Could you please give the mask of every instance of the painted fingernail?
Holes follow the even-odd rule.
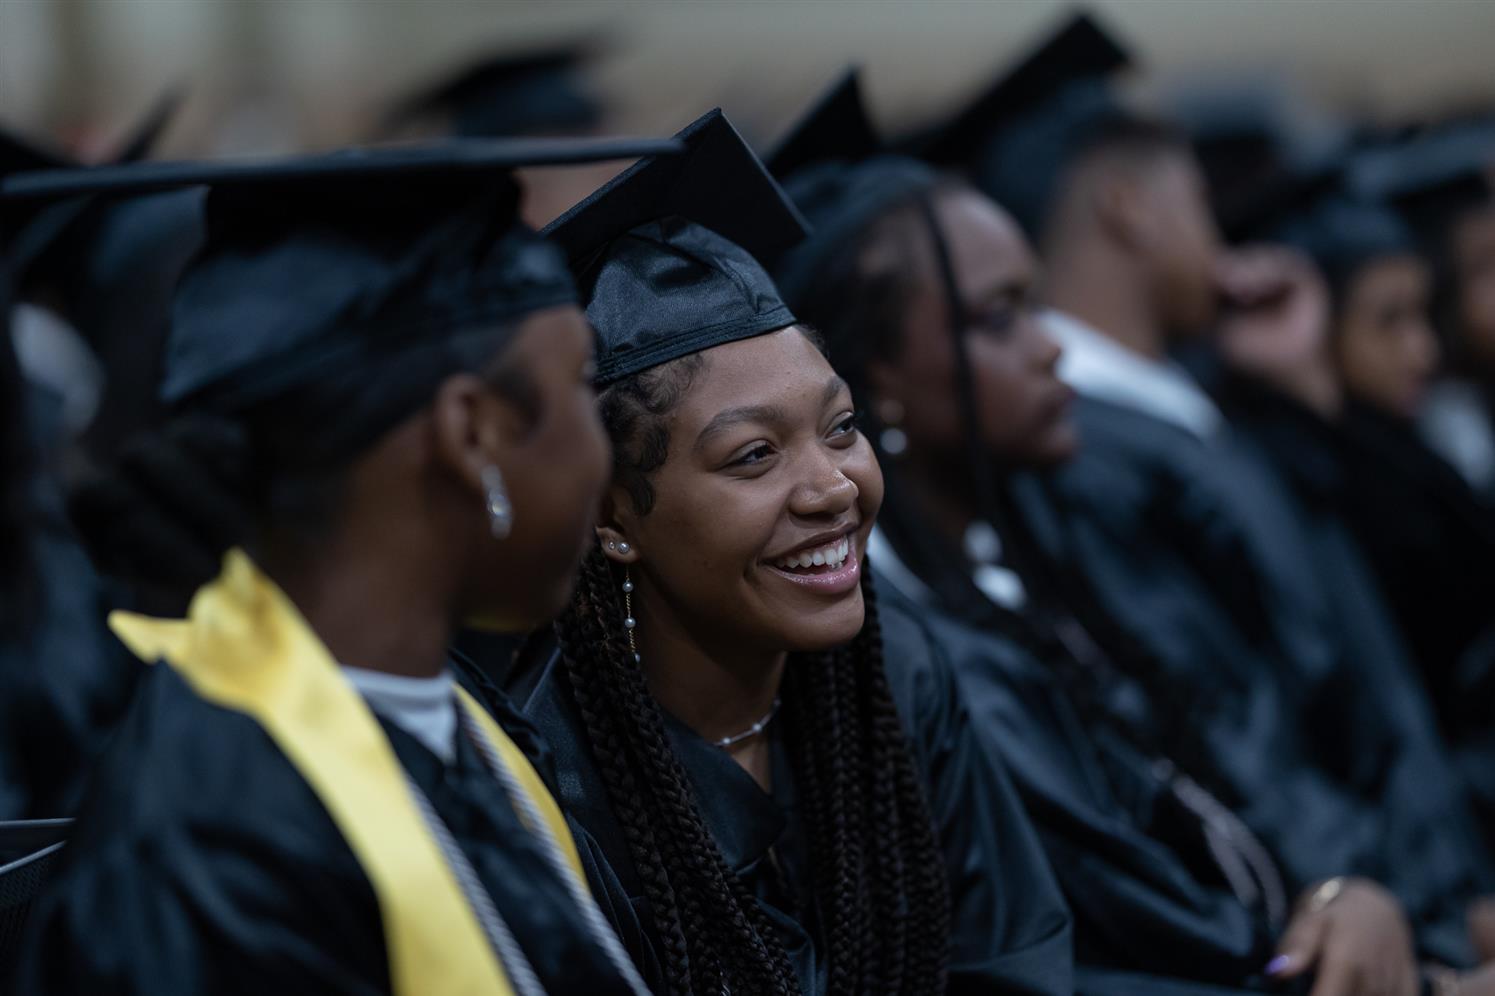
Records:
[[[1274,957],[1266,966],[1265,971],[1267,975],[1272,976],[1278,975],[1288,970],[1292,964],[1292,958],[1288,955],[1285,954]]]

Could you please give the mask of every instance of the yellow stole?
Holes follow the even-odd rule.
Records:
[[[166,660],[206,700],[245,713],[258,721],[318,796],[351,848],[375,891],[383,925],[393,991],[401,996],[461,994],[513,994],[507,976],[411,796],[403,770],[377,720],[293,604],[241,549],[227,553],[221,575],[196,593],[185,620],[161,620],[118,611],[110,616],[111,629],[144,661]],[[490,740],[546,821],[575,875],[584,881],[575,845],[558,807],[527,759],[489,714],[459,687],[460,704]]]

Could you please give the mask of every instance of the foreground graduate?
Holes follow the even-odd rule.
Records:
[[[651,984],[667,993],[1071,992],[1068,917],[1006,777],[976,744],[949,674],[914,617],[879,613],[862,564],[883,487],[870,447],[857,430],[849,392],[781,299],[752,253],[776,252],[803,236],[798,215],[718,111],[683,131],[691,158],[640,163],[563,217],[552,228],[575,264],[597,335],[600,406],[615,452],[613,482],[577,594],[557,625],[559,653],[537,645],[514,674],[515,693],[556,754],[562,803],[577,824],[583,861],[608,913]]]
[[[233,549],[181,621],[115,614],[113,628],[151,667],[96,779],[55,887],[41,900],[19,984],[23,992],[641,993],[644,988],[588,894],[564,819],[515,741],[529,743],[515,714],[499,713],[514,739],[452,681],[445,650],[454,625],[475,618],[505,629],[532,626],[556,611],[568,592],[607,470],[607,446],[593,411],[591,339],[562,255],[514,220],[518,193],[507,167],[624,156],[668,147],[657,143],[584,147],[521,143],[339,155],[260,166],[171,164],[66,183],[107,187],[207,183],[206,243],[179,285],[163,393],[175,411],[236,427],[246,438],[237,486],[253,498],[254,532],[247,549]]]
[[[1368,882],[1344,881],[1333,903],[1307,882],[1287,882],[1269,851],[1233,812],[1199,784],[1216,780],[1183,736],[1148,725],[1179,706],[1154,664],[1116,633],[1116,627],[1036,552],[1006,507],[1006,479],[1017,470],[1061,464],[1075,453],[1076,437],[1067,406],[1071,393],[1054,374],[1059,351],[1035,321],[1036,263],[1017,226],[1004,211],[970,187],[912,160],[880,153],[852,78],[847,78],[799,125],[769,161],[815,227],[815,235],[781,259],[774,273],[797,310],[826,334],[834,361],[871,417],[889,492],[872,543],[886,602],[902,595],[917,604],[956,666],[976,723],[1002,754],[1035,823],[1074,914],[1077,975],[1081,993],[1204,992],[1213,986],[1270,987],[1272,974],[1316,973],[1328,992],[1369,991],[1412,974],[1406,921],[1385,891]],[[1290,889],[1303,889],[1303,900],[1289,908]]]

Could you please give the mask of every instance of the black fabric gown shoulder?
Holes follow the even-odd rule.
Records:
[[[1488,858],[1479,845],[1461,787],[1431,725],[1430,712],[1343,525],[1306,507],[1250,436],[1228,431],[1209,442],[1137,410],[1083,397],[1075,409],[1084,444],[1079,455],[1050,479],[1020,489],[1025,518],[1051,556],[1084,576],[1107,611],[1147,648],[1195,703],[1186,721],[1203,733],[1203,757],[1225,799],[1268,844],[1295,889],[1332,874],[1363,874],[1387,884],[1407,906],[1425,954],[1463,965],[1470,957],[1463,907],[1492,881]]]
[[[1231,891],[1209,854],[1198,822],[1171,798],[1155,761],[1111,730],[1082,715],[1056,673],[1006,637],[977,630],[927,605],[921,615],[952,662],[978,735],[999,754],[1034,823],[1073,914],[1078,988],[1081,993],[1144,992],[1211,992],[1265,988],[1261,974],[1275,943],[1264,916],[1247,908]],[[903,600],[883,583],[883,605]]]
[[[1423,446],[1412,427],[1351,402],[1339,424],[1332,426],[1294,402],[1259,385],[1236,381],[1224,395],[1241,435],[1297,499],[1309,526],[1311,552],[1327,575],[1354,658],[1375,669],[1375,686],[1390,709],[1399,711],[1406,750],[1431,758],[1450,748],[1455,768],[1483,824],[1486,852],[1495,844],[1495,746],[1490,732],[1495,721],[1495,678],[1478,648],[1495,633],[1495,617],[1484,594],[1495,586],[1495,521],[1452,470]],[[1371,656],[1373,647],[1403,649],[1402,634],[1408,637],[1401,663]]]
[[[892,691],[928,787],[932,813],[950,877],[953,906],[950,993],[1067,994],[1073,992],[1070,919],[1022,806],[995,757],[976,738],[952,673],[915,616],[895,606],[882,613],[886,665]],[[786,750],[774,733],[773,795],[766,794],[730,757],[671,719],[671,742],[690,778],[702,813],[729,865],[741,876],[778,929],[806,994],[824,993],[826,975],[804,828],[797,812],[794,781]],[[570,818],[595,894],[649,983],[658,988],[663,978],[649,908],[623,833],[611,810],[560,660],[553,650],[536,644],[519,662],[507,687],[554,751],[559,800]],[[766,865],[771,848],[793,896],[785,896]]]
[[[21,568],[31,587],[30,619],[22,631],[0,636],[0,819],[33,819],[72,816],[81,798],[86,776],[126,708],[143,666],[106,630],[99,578],[65,523],[60,500],[39,475],[34,489],[36,510],[29,543],[30,563]]]
[[[59,873],[35,909],[16,991],[41,996],[64,994],[388,993],[391,985],[381,919],[372,887],[332,819],[310,787],[253,718],[200,699],[175,672],[164,664],[152,667],[91,789]],[[459,737],[457,759],[448,767],[405,732],[386,722],[385,729],[400,761],[447,824],[549,992],[626,993],[543,857],[470,743]],[[524,723],[510,711],[496,716],[506,730]]]
[[[1495,849],[1495,653],[1495,608],[1490,597],[1495,588],[1495,511],[1446,463],[1423,443],[1414,425],[1351,402],[1344,414],[1339,453],[1343,461],[1342,507],[1346,520],[1396,615],[1431,696],[1443,734],[1451,746],[1480,813],[1487,842]]]

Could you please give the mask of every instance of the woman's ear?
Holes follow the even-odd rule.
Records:
[[[486,467],[498,467],[500,471],[512,462],[514,448],[524,436],[527,424],[524,414],[515,405],[493,391],[477,376],[464,373],[450,376],[438,386],[431,407],[431,424],[435,459],[472,489],[481,493],[485,487],[483,476]]]
[[[1152,212],[1152,200],[1146,175],[1129,170],[1114,169],[1093,177],[1093,206],[1102,227],[1121,245],[1134,250],[1146,250],[1153,244],[1155,227]]]
[[[631,500],[624,488],[614,484],[603,497],[595,532],[603,552],[609,559],[619,564],[627,565],[636,563],[641,558],[636,539],[637,531],[635,527],[637,518],[633,511]]]

